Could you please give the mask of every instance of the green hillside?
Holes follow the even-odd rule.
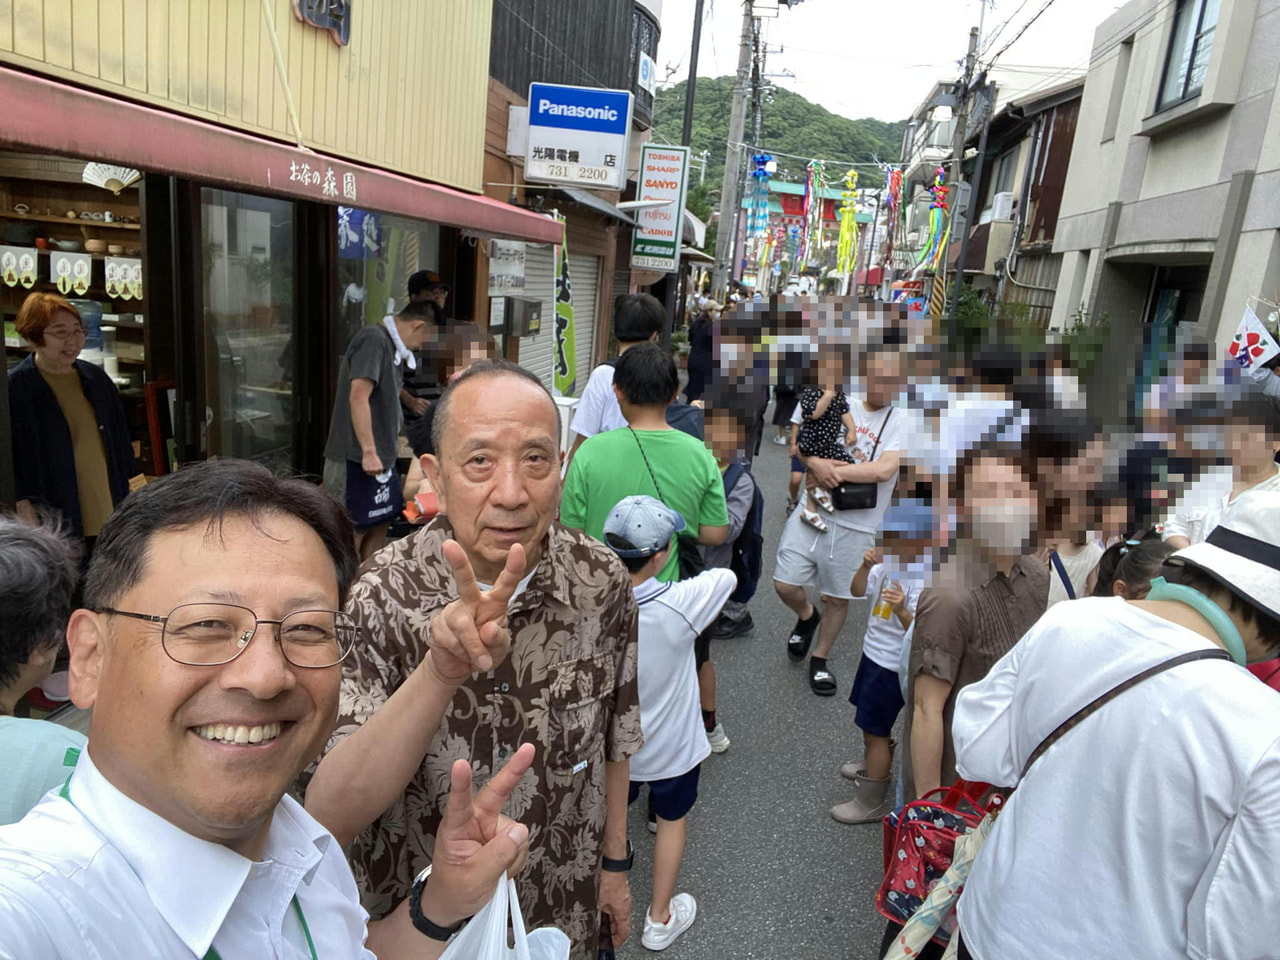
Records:
[[[765,146],[781,153],[828,159],[892,162],[899,158],[905,121],[890,123],[872,118],[853,120],[836,115],[796,93],[779,87],[768,96],[762,112],[762,141]],[[733,77],[697,78],[691,143],[694,154],[709,150],[705,186],[719,192],[732,102]],[[659,90],[655,99],[654,131],[664,142],[679,142],[684,110],[685,82]],[[806,161],[778,156],[780,180],[803,181]],[[862,168],[860,187],[876,186],[881,180],[871,168]],[[848,168],[834,164],[828,166],[828,177],[835,183]],[[750,139],[751,121],[749,114],[746,139]]]

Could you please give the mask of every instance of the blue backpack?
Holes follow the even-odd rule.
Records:
[[[734,462],[725,471],[723,477],[725,496],[729,496],[744,472],[751,481],[753,489],[752,502],[741,531],[733,543],[730,567],[737,577],[739,584],[729,599],[739,603],[746,603],[754,596],[762,573],[763,543],[762,531],[764,506],[762,492],[743,462]]]

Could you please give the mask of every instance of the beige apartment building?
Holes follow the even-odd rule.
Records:
[[[1190,335],[1228,343],[1250,296],[1280,301],[1280,102],[1277,97],[1280,39],[1280,0],[1132,0],[1097,28],[1054,246],[1064,258],[1050,328],[1064,330],[1081,318],[1110,321],[1112,342],[1102,380],[1116,383],[1153,375],[1171,344]]]

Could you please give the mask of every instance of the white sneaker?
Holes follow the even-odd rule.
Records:
[[[714,728],[706,733],[707,738],[713,754],[721,754],[727,751],[730,745],[730,741],[725,733],[721,724],[717,722]]]
[[[645,923],[641,941],[644,947],[653,951],[661,951],[668,947],[693,924],[697,914],[697,905],[695,899],[689,893],[679,893],[672,897],[670,904],[670,918],[666,924],[655,923],[646,911]]]
[[[784,446],[789,445],[789,440],[785,437],[779,435],[775,435],[772,439],[772,441],[775,445]]]

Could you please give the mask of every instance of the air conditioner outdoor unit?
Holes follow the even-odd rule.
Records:
[[[992,220],[1012,220],[1014,208],[1014,192],[1001,192],[996,194],[993,200],[993,207]]]

